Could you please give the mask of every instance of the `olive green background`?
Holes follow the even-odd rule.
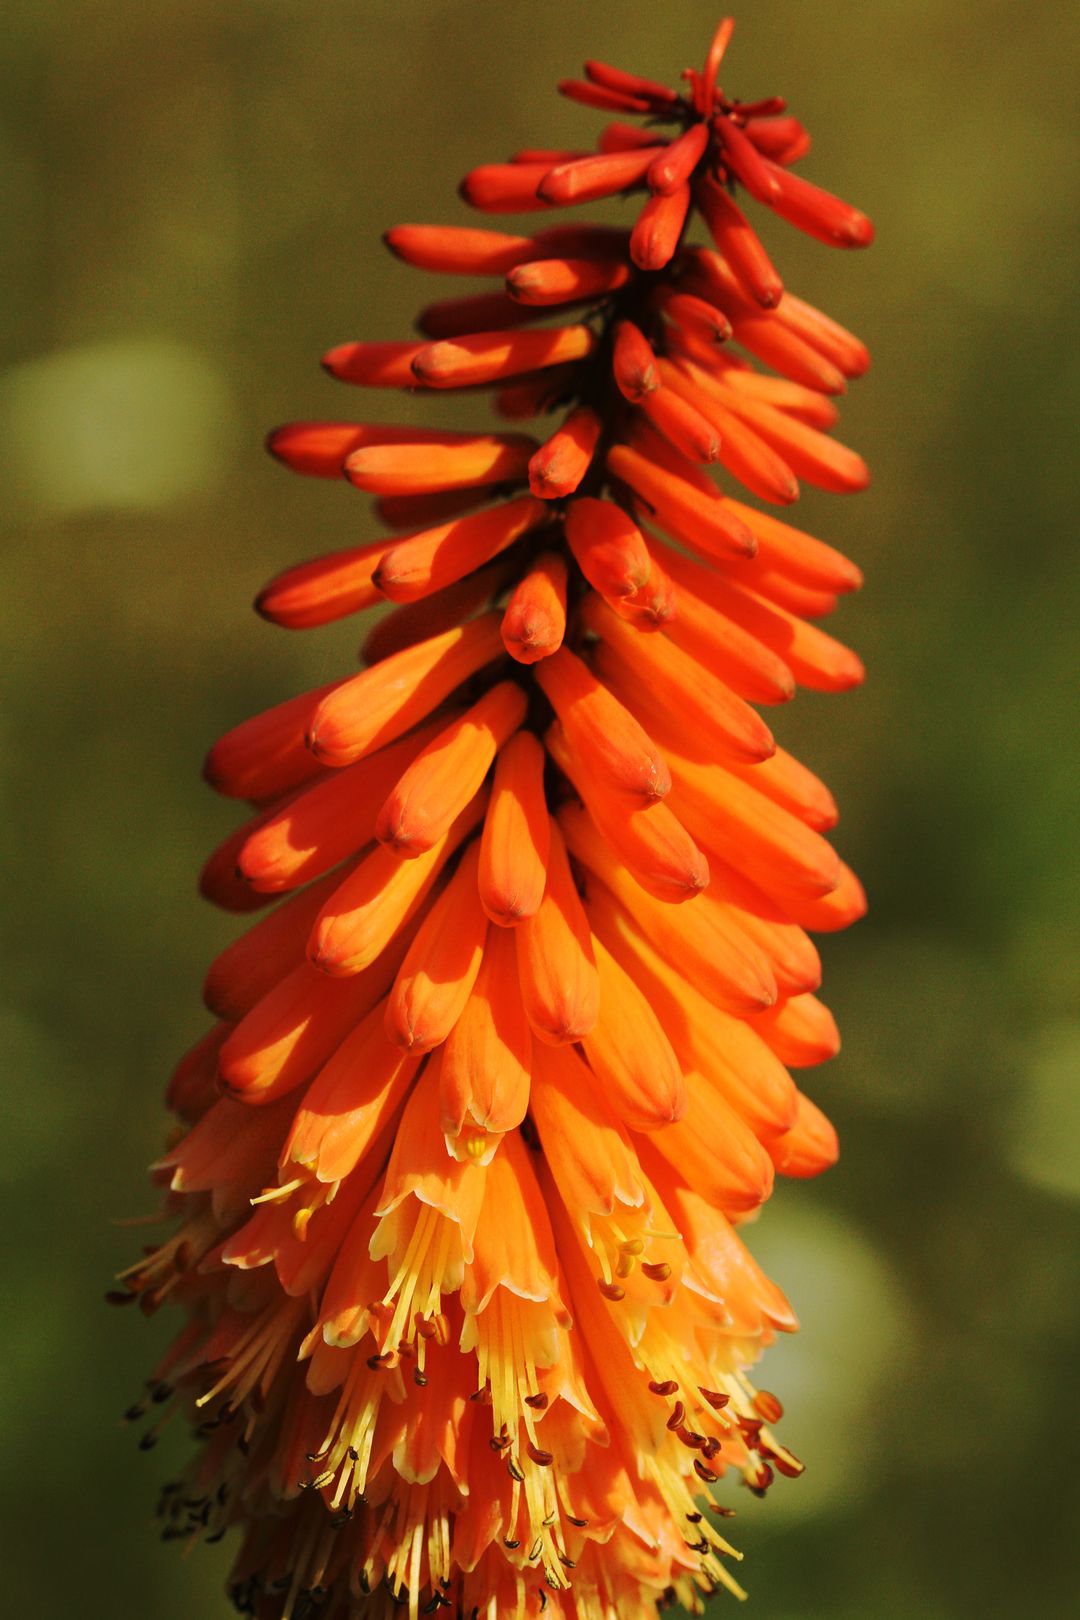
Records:
[[[319,372],[317,355],[342,339],[404,336],[414,305],[452,290],[392,262],[378,238],[391,222],[469,218],[454,189],[464,170],[526,144],[590,144],[600,117],[558,99],[552,86],[594,54],[663,79],[702,59],[716,15],[702,1],[430,0],[7,0],[0,43],[4,114],[0,148],[0,492],[7,530],[3,566],[3,1102],[4,1339],[0,1367],[5,1612],[45,1619],[219,1620],[225,1550],[182,1556],[155,1541],[150,1508],[183,1436],[144,1459],[118,1421],[169,1327],[100,1306],[109,1278],[141,1240],[109,1223],[152,1207],[142,1171],[165,1129],[158,1096],[173,1059],[204,1027],[197,994],[204,965],[231,928],[193,896],[197,864],[234,818],[198,781],[204,746],[236,719],[348,666],[358,640],[355,624],[296,638],[257,621],[247,602],[285,562],[375,533],[366,501],[346,487],[291,478],[261,455],[265,428],[291,416],[433,411],[446,424],[483,419],[483,405],[351,395]],[[763,1381],[788,1404],[784,1433],[810,1470],[760,1503],[741,1493],[736,1531],[757,1620],[971,1620],[1075,1613],[1080,1095],[1076,712],[1080,558],[1075,541],[1079,308],[1075,290],[1078,30],[1070,0],[747,1],[723,80],[736,95],[786,94],[816,138],[803,172],[868,209],[879,229],[869,254],[836,254],[766,219],[762,230],[790,284],[868,339],[876,364],[844,405],[843,431],[873,464],[872,490],[852,500],[807,493],[802,517],[864,565],[869,583],[838,619],[871,668],[864,690],[774,712],[779,735],[834,785],[843,809],[838,844],[867,879],[872,916],[826,946],[826,994],[844,1026],[844,1056],[807,1080],[842,1132],[843,1160],[823,1182],[783,1186],[750,1237],[802,1312],[804,1333],[771,1351]]]

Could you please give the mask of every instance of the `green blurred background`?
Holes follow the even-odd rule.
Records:
[[[375,533],[365,501],[345,487],[292,479],[261,456],[262,433],[280,419],[372,409],[319,372],[319,352],[345,338],[399,336],[433,284],[390,260],[378,236],[393,221],[467,219],[453,188],[464,170],[526,144],[590,144],[599,116],[558,100],[552,84],[594,54],[661,78],[701,59],[716,16],[702,0],[487,1],[7,0],[1,46],[4,113],[0,150],[0,482],[8,525],[3,619],[6,954],[2,974],[5,1303],[0,1379],[6,1610],[17,1615],[219,1620],[223,1549],[182,1558],[155,1540],[150,1514],[171,1446],[143,1459],[117,1422],[169,1326],[102,1309],[101,1291],[140,1239],[109,1221],[150,1208],[142,1170],[164,1131],[159,1094],[173,1059],[201,1031],[200,974],[231,925],[195,899],[192,874],[233,817],[198,781],[204,745],[237,719],[335,671],[355,654],[355,625],[296,638],[256,621],[247,602],[285,562]],[[805,172],[869,210],[879,229],[871,254],[842,256],[765,222],[787,282],[867,338],[876,364],[844,407],[844,435],[871,459],[876,482],[856,501],[806,495],[805,524],[858,558],[870,582],[839,618],[871,669],[861,693],[798,703],[778,732],[832,783],[843,805],[839,845],[866,878],[874,909],[862,927],[826,944],[826,992],[846,1032],[844,1057],[808,1081],[841,1130],[845,1156],[823,1182],[782,1188],[751,1239],[800,1307],[805,1332],[771,1352],[765,1381],[789,1406],[785,1433],[811,1470],[761,1503],[741,1498],[737,1534],[758,1620],[946,1620],[1076,1613],[1080,1181],[1076,685],[1080,560],[1074,537],[1079,316],[1075,290],[1077,17],[1071,0],[747,1],[723,82],[741,97],[784,92],[816,136]],[[440,402],[447,424],[476,412]]]

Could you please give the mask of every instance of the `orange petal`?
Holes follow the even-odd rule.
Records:
[[[612,365],[614,378],[620,391],[631,402],[638,403],[659,386],[659,378],[654,351],[645,336],[635,324],[624,319],[615,325]]]
[[[307,747],[319,762],[334,766],[344,766],[398,738],[422,720],[459,685],[497,656],[502,649],[498,613],[491,613],[388,657],[368,670],[335,685],[315,706],[307,727]]]
[[[671,782],[665,762],[637,721],[576,655],[565,648],[536,666],[536,679],[561,720],[570,745],[609,781],[613,789],[648,803],[665,795]]]
[[[757,1209],[771,1194],[774,1170],[771,1159],[748,1126],[700,1075],[688,1074],[686,1081],[688,1104],[684,1118],[650,1134],[648,1141],[653,1152],[662,1156],[694,1190],[730,1218]]]
[[[786,703],[796,690],[794,678],[782,659],[710,603],[708,592],[715,573],[672,549],[657,542],[655,549],[680,590],[678,612],[664,629],[669,640],[709,670],[743,700],[755,703]]]
[[[411,860],[402,860],[384,847],[375,848],[334,891],[317,916],[308,943],[309,959],[323,972],[336,977],[360,972],[378,957],[431,888],[447,860],[484,814],[484,795],[478,793],[450,829],[431,849]]]
[[[611,1215],[619,1203],[638,1208],[646,1199],[639,1164],[627,1133],[607,1107],[593,1076],[577,1054],[569,1047],[552,1048],[538,1043],[535,1048],[531,1112],[563,1201],[576,1222],[588,1230],[590,1215]]]
[[[401,858],[415,858],[434,848],[478,791],[499,749],[525,718],[527,702],[523,689],[509,680],[490,688],[475,704],[432,739],[404,770],[382,805],[375,820],[375,837]]]
[[[480,844],[475,839],[465,852],[452,878],[431,906],[419,928],[395,980],[385,1008],[385,1028],[390,1040],[407,1052],[421,1053],[444,1042],[463,1011],[480,968],[489,924],[480,905],[476,883]]]
[[[383,240],[396,257],[413,266],[430,271],[471,275],[502,275],[531,256],[534,246],[530,238],[476,228],[408,224],[394,227],[385,233]]]
[[[281,1165],[297,1164],[312,1172],[321,1182],[336,1182],[351,1174],[397,1111],[419,1069],[419,1059],[405,1054],[386,1040],[383,1025],[383,1004],[379,1004],[360,1022],[316,1076],[305,1095],[282,1150]]]
[[[440,435],[438,440],[422,444],[398,443],[362,447],[348,456],[345,466],[346,477],[357,487],[375,494],[396,495],[448,490],[517,481],[524,477],[537,441],[521,434],[446,434]]]
[[[722,908],[708,903],[707,892],[677,909],[652,897],[631,877],[584,811],[568,805],[560,811],[559,820],[572,855],[603,885],[663,954],[670,954],[690,982],[723,1009],[742,1014],[770,1006],[776,999],[776,982],[766,958]],[[586,889],[591,902],[592,884]]]
[[[546,807],[543,778],[544,752],[534,735],[519,731],[499,753],[481,842],[478,881],[481,904],[490,919],[504,927],[536,914],[543,898],[550,841],[550,822]]]
[[[628,597],[647,583],[650,571],[650,557],[641,533],[624,511],[612,502],[589,497],[579,497],[568,506],[565,523],[566,537],[571,550],[587,581],[606,599]]]
[[[532,1038],[518,987],[516,956],[513,937],[503,929],[490,930],[481,966],[470,996],[439,1054],[439,1106],[441,1127],[451,1145],[460,1141],[461,1155],[471,1154],[471,1139],[515,1130],[524,1117],[529,1104]]]
[[[749,763],[766,758],[776,749],[771,733],[761,717],[708,669],[664,635],[642,637],[595,597],[585,599],[581,615],[583,624],[602,638],[593,663],[600,678],[616,686],[631,710],[644,709],[648,717],[676,715],[679,733],[689,730],[697,740],[698,748]]]
[[[414,388],[418,380],[412,369],[413,361],[426,345],[422,342],[381,341],[377,342],[350,342],[332,348],[322,358],[322,366],[336,379],[359,385],[398,388]]]
[[[255,600],[256,612],[271,622],[293,630],[316,627],[370,607],[380,600],[381,594],[372,577],[389,545],[384,540],[371,544],[348,548],[325,554],[285,570],[264,587]]]
[[[689,180],[698,163],[703,156],[709,140],[709,127],[704,121],[693,124],[652,162],[647,174],[647,182],[651,190],[666,195],[673,193]]]
[[[427,725],[352,766],[331,774],[295,795],[277,812],[262,816],[237,851],[236,864],[240,878],[254,889],[268,895],[298,886],[321,875],[374,839],[377,808],[406,768],[438,731],[438,722]]]
[[[643,271],[654,272],[664,268],[675,255],[690,207],[691,195],[689,184],[678,184],[671,192],[655,192],[641,210],[631,235],[630,254],[635,264]]]
[[[668,1036],[684,1073],[693,1070],[703,1074],[760,1139],[767,1141],[785,1133],[795,1120],[796,1092],[791,1076],[751,1024],[720,1009],[685,978],[603,888],[590,886],[587,905],[590,920],[603,943],[640,988]]]
[[[530,496],[523,496],[480,512],[458,517],[436,527],[388,544],[372,576],[382,594],[397,602],[411,602],[452,584],[498,555],[522,535],[549,517],[548,507]]]
[[[574,493],[589,469],[602,427],[601,419],[589,406],[581,405],[570,412],[561,427],[532,457],[529,463],[529,482],[533,495],[548,500],[559,499]]]
[[[635,809],[628,809],[625,799],[611,792],[581,757],[569,748],[562,726],[556,721],[547,731],[545,741],[552,758],[576,788],[601,834],[640,884],[659,899],[674,903],[693,898],[709,883],[709,863],[663,800]]]
[[[814,995],[806,993],[785,1000],[755,1016],[753,1023],[755,1029],[783,1062],[792,1067],[813,1066],[834,1057],[840,1048],[840,1037],[831,1013]]]
[[[749,529],[715,491],[707,495],[629,446],[617,444],[608,452],[607,465],[612,475],[629,486],[652,513],[660,527],[704,555],[721,561],[753,556],[757,546]]]
[[[560,1314],[566,1312],[559,1299],[558,1267],[554,1239],[543,1196],[522,1137],[516,1133],[508,1135],[487,1170],[484,1204],[476,1230],[473,1254],[461,1291],[461,1302],[466,1313],[484,1312],[499,1286],[520,1298],[538,1302],[557,1300]]]
[[[546,209],[551,205],[537,194],[537,187],[550,171],[550,164],[545,161],[540,163],[482,165],[469,172],[460,184],[460,194],[469,205],[483,211],[493,213],[516,213]]]
[[[512,298],[526,305],[544,307],[601,296],[617,290],[628,282],[631,272],[629,266],[616,260],[553,258],[520,263],[506,276],[507,289]]]
[[[517,662],[528,665],[553,655],[562,644],[566,627],[567,599],[567,569],[563,555],[550,551],[539,554],[512,592],[502,619],[501,632],[506,649]]]
[[[247,1103],[268,1104],[310,1077],[332,1054],[355,1024],[364,1017],[387,990],[397,963],[390,956],[347,982],[331,981],[303,961],[246,1014],[221,1049],[219,1064],[222,1083],[228,1094]]]
[[[493,331],[430,344],[421,349],[412,362],[414,377],[431,387],[451,388],[481,384],[562,363],[584,359],[595,349],[597,340],[590,328],[582,324],[534,331]]]
[[[689,460],[700,463],[716,463],[723,455],[720,433],[710,419],[676,389],[661,385],[641,402],[640,408],[655,429],[671,442]],[[664,362],[660,360],[661,376],[664,377]]]
[[[703,839],[771,897],[782,901],[787,893],[814,898],[829,893],[840,880],[839,857],[822,836],[751,785],[748,781],[725,770],[721,764],[687,759],[673,751],[671,757],[675,802],[693,836]]]
[[[316,916],[342,879],[342,871],[333,871],[276,907],[222,950],[211,964],[204,981],[203,994],[206,1005],[222,1017],[239,1020],[293,968],[303,955],[305,942]]]
[[[686,1089],[680,1065],[658,1016],[633,979],[594,935],[592,942],[600,989],[599,1016],[592,1030],[584,1037],[583,1047],[590,1066],[602,1086],[605,1100],[622,1123],[635,1130],[654,1131],[684,1116],[686,1109]]]
[[[798,1110],[795,1123],[790,1131],[769,1147],[777,1173],[796,1178],[807,1178],[815,1176],[835,1164],[839,1156],[839,1145],[835,1130],[827,1118],[801,1091],[798,1097]]]
[[[665,150],[661,145],[631,151],[590,156],[553,167],[541,180],[538,189],[539,196],[549,203],[562,206],[600,199],[643,183],[651,162]]]
[[[782,282],[760,241],[743,212],[725,188],[709,177],[703,177],[695,192],[695,199],[719,253],[724,258],[746,294],[765,309],[778,305],[784,290]]]
[[[304,741],[306,728],[322,700],[347,685],[347,681],[337,681],[293,697],[241,723],[222,736],[211,748],[204,763],[204,775],[209,784],[225,796],[258,800],[272,799],[321,773],[321,764],[307,753]]]
[[[530,1024],[541,1041],[555,1044],[580,1040],[595,1024],[598,1011],[598,984],[589,928],[571,873],[563,840],[554,822],[551,826],[545,894],[537,913],[521,922],[516,930],[517,958],[522,998]]]

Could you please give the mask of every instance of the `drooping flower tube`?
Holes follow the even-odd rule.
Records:
[[[370,336],[332,349],[323,365],[346,384],[387,391],[490,390],[503,426],[462,433],[364,419],[290,423],[270,435],[272,454],[298,473],[347,480],[374,498],[386,537],[303,561],[266,585],[256,607],[272,624],[304,630],[389,602],[363,640],[361,663],[236,725],[209,751],[209,782],[250,808],[202,872],[203,893],[247,923],[209,968],[204,997],[216,1023],[178,1065],[167,1094],[179,1126],[153,1173],[174,1232],[123,1275],[114,1298],[180,1306],[186,1321],[136,1409],[193,1420],[199,1455],[161,1505],[166,1537],[243,1535],[230,1586],[237,1609],[265,1620],[377,1620],[392,1613],[635,1620],[676,1599],[694,1611],[718,1587],[740,1595],[722,1528],[733,1479],[759,1493],[802,1468],[777,1432],[780,1401],[751,1384],[747,1368],[796,1318],[739,1235],[780,1176],[811,1177],[836,1159],[834,1130],[791,1075],[837,1051],[811,934],[845,927],[865,909],[861,885],[825,837],[838,815],[825,784],[780,746],[763,714],[807,688],[840,692],[862,679],[861,661],[818,624],[861,579],[853,563],[779,516],[805,483],[843,493],[866,485],[865,463],[831,436],[837,399],[869,363],[863,343],[784,286],[756,230],[769,211],[833,247],[868,244],[870,222],[793,171],[810,138],[780,100],[732,101],[717,84],[731,21],[678,91],[594,61],[562,93],[610,115],[593,152],[531,149],[468,174],[462,195],[484,213],[540,215],[523,231],[403,224],[385,240],[405,264],[484,285],[426,306],[409,341]],[[635,214],[624,228],[547,220],[553,211],[619,195]]]

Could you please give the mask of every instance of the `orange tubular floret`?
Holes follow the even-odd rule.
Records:
[[[813,1177],[832,1167],[839,1157],[839,1146],[835,1129],[823,1113],[800,1091],[798,1098],[798,1113],[793,1128],[775,1143],[771,1144],[769,1150],[777,1173],[790,1177],[805,1178]]]
[[[595,1026],[582,1040],[585,1055],[615,1113],[629,1129],[655,1131],[685,1116],[688,1092],[680,1065],[654,1009],[635,981],[594,935],[592,942],[600,989],[599,1014]]]
[[[826,1006],[810,993],[803,993],[781,1001],[754,1017],[752,1025],[782,1062],[790,1067],[814,1066],[835,1056],[840,1048],[840,1038],[834,1019]]]
[[[262,817],[236,853],[236,867],[241,880],[266,896],[297,887],[327,871],[374,839],[377,808],[406,768],[429,742],[436,728],[430,724],[352,766],[330,774],[291,799],[283,808]]]
[[[418,1062],[387,1041],[383,1025],[383,1006],[380,1002],[343,1042],[313,1080],[296,1115],[281,1152],[281,1166],[299,1165],[313,1173],[322,1183],[335,1183],[349,1174],[396,1113],[418,1069]]]
[[[674,193],[688,181],[706,149],[709,137],[708,126],[702,122],[693,125],[652,162],[647,174],[647,183],[652,191],[667,195]]]
[[[414,858],[427,852],[447,834],[451,825],[479,789],[499,749],[524,720],[527,699],[520,685],[504,680],[489,691],[425,747],[400,776],[375,819],[375,837],[401,858]]]
[[[434,388],[454,388],[491,382],[523,373],[585,358],[596,346],[596,337],[586,325],[574,325],[535,331],[491,331],[427,345],[419,349],[412,362],[413,378]]]
[[[327,1060],[359,1019],[366,1015],[385,992],[398,962],[399,950],[348,981],[328,979],[303,961],[246,1014],[220,1049],[219,1066],[221,1085],[227,1094],[249,1103],[268,1104],[309,1078]]]
[[[465,1007],[448,1038],[439,1060],[439,1104],[441,1129],[464,1156],[470,1153],[470,1139],[477,1133],[497,1135],[513,1129],[523,1120],[529,1101],[532,1040],[519,989],[515,941],[502,929],[491,930],[479,973]]]
[[[664,630],[669,639],[748,702],[772,704],[786,702],[794,696],[797,685],[785,662],[739,625],[716,609],[704,594],[714,578],[714,573],[671,549],[657,545],[658,554],[680,588],[678,613]]]
[[[460,195],[471,206],[488,213],[515,213],[547,209],[551,205],[537,194],[538,185],[551,170],[548,162],[535,163],[482,165],[469,172],[460,185]]]
[[[558,816],[570,851],[630,914],[663,954],[678,960],[686,978],[721,1008],[742,1016],[771,1006],[777,997],[775,978],[763,954],[719,907],[706,907],[706,894],[677,910],[649,895],[623,868],[586,813],[566,806]]]
[[[546,808],[543,779],[544,755],[541,745],[530,732],[517,732],[499,754],[481,841],[478,877],[479,900],[489,918],[501,926],[511,926],[537,913],[544,895],[550,839],[550,822]]]
[[[724,457],[721,435],[714,422],[707,417],[687,398],[671,387],[661,386],[646,396],[639,406],[649,422],[685,456],[692,462],[715,463]]]
[[[680,328],[680,341],[702,338],[710,345],[710,359],[714,358],[713,346],[727,341],[733,335],[731,324],[723,313],[707,300],[691,293],[677,291],[661,286],[654,291],[652,298],[657,308]]]
[[[682,1120],[650,1136],[650,1148],[669,1162],[683,1181],[731,1220],[758,1209],[768,1198],[773,1188],[774,1168],[770,1155],[735,1111],[701,1077],[692,1074],[687,1077],[688,1108]]]
[[[352,342],[337,346],[322,356],[322,366],[338,380],[369,387],[410,388],[417,385],[417,378],[412,369],[413,360],[427,346],[421,342],[386,341],[382,342]]]
[[[589,584],[608,601],[631,597],[648,583],[651,573],[649,552],[640,532],[625,512],[611,502],[583,496],[569,505],[565,522],[566,538],[575,559]]]
[[[373,664],[418,642],[452,629],[488,606],[493,596],[498,594],[512,570],[512,563],[501,557],[494,564],[467,575],[436,593],[397,607],[374,623],[361,645],[361,657],[366,664]]]
[[[705,857],[664,801],[629,810],[624,799],[611,791],[568,746],[561,726],[556,721],[544,737],[549,754],[577,789],[598,828],[640,884],[658,898],[675,903],[691,899],[709,884],[709,866]]]
[[[523,496],[484,511],[464,516],[389,544],[372,573],[373,582],[384,596],[395,602],[411,602],[439,591],[491,560],[550,515],[544,505],[531,496]]]
[[[682,361],[680,368],[696,389],[698,398],[702,395],[722,410],[727,420],[733,413],[744,420],[767,444],[782,455],[795,473],[820,487],[841,493],[863,489],[869,481],[869,473],[861,457],[817,431],[814,427],[793,419],[767,402],[754,399],[747,394],[727,385],[725,379],[713,379],[690,362]]]
[[[673,800],[691,832],[723,855],[735,856],[740,868],[771,897],[783,898],[788,893],[816,899],[836,888],[840,875],[839,857],[823,837],[756,789],[751,784],[714,763],[684,758],[672,750]]]
[[[553,258],[546,260],[534,260],[517,265],[506,277],[507,290],[513,299],[525,305],[545,307],[605,295],[617,290],[629,281],[631,273],[630,267],[615,260],[592,259]]]
[[[522,999],[529,1022],[540,1041],[557,1044],[581,1040],[596,1024],[599,1004],[599,988],[589,926],[573,881],[563,840],[556,824],[550,824],[546,890],[539,909],[516,928],[518,970]]]
[[[506,649],[518,663],[530,665],[557,652],[562,644],[566,628],[567,606],[567,567],[563,556],[556,552],[545,552],[538,555],[529,571],[520,580],[511,595],[502,619],[501,632]]]
[[[308,942],[308,957],[322,972],[335,977],[359,973],[379,957],[410,915],[430,891],[445,864],[484,815],[485,795],[477,794],[448,831],[431,849],[411,860],[402,860],[384,847],[377,847],[360,861],[352,873],[337,886],[316,917]]]
[[[396,739],[422,720],[461,683],[496,657],[502,649],[497,612],[489,614],[390,656],[368,670],[336,685],[314,705],[307,730],[307,746],[320,764],[343,766]]]
[[[695,194],[695,198],[718,250],[749,297],[766,309],[771,309],[778,304],[784,291],[782,281],[743,212],[725,189],[707,177],[702,180]]]
[[[590,406],[580,405],[570,412],[562,426],[531,458],[528,469],[530,488],[536,497],[551,500],[564,498],[576,490],[587,472],[602,430],[601,420]]]
[[[774,569],[812,587],[843,593],[858,589],[863,579],[861,570],[833,548],[770,514],[764,513],[731,499],[728,504],[753,533],[757,546],[757,561],[765,567]]]
[[[799,683],[815,690],[843,691],[861,683],[865,673],[861,659],[834,638],[776,604],[767,601],[742,585],[726,580],[718,583],[714,599],[721,610],[782,657]]]
[[[613,676],[635,704],[645,700],[650,710],[669,711],[681,730],[688,729],[697,736],[698,746],[747,763],[768,758],[775,748],[771,733],[758,714],[703,666],[664,635],[640,640],[634,630],[594,599],[585,603],[582,616],[589,629],[602,638],[602,647],[596,658],[596,668],[603,677]]]
[[[652,162],[664,149],[658,145],[628,152],[590,156],[554,167],[543,178],[538,188],[538,196],[547,203],[561,205],[576,204],[608,197],[642,183]]]
[[[749,528],[715,492],[708,496],[627,445],[615,445],[608,453],[607,465],[613,476],[623,481],[640,497],[662,528],[706,556],[722,561],[754,556],[757,545]]]
[[[678,246],[690,206],[691,194],[689,185],[683,184],[668,193],[658,192],[651,196],[642,209],[631,235],[630,254],[635,264],[643,271],[658,271],[670,262]]]
[[[329,553],[288,569],[271,581],[259,594],[255,602],[256,612],[271,622],[290,629],[306,629],[332,622],[375,605],[382,596],[373,576],[388,548],[386,540]]]
[[[613,373],[616,384],[625,397],[636,404],[660,386],[654,351],[638,327],[632,322],[625,320],[618,323],[615,329],[613,355]]]
[[[394,254],[408,264],[430,271],[471,275],[504,275],[533,254],[534,246],[531,238],[475,228],[421,225],[399,225],[386,232],[383,240]]]
[[[203,998],[207,1007],[222,1017],[237,1020],[290,971],[303,952],[305,939],[318,912],[340,882],[343,874],[339,871],[329,874],[275,908],[225,947],[212,962],[204,980]]]
[[[305,755],[304,734],[310,719],[324,699],[342,689],[349,682],[337,681],[287,700],[235,727],[219,739],[210,750],[204,764],[204,775],[209,784],[225,796],[258,800],[271,799],[320,773],[319,762]]]
[[[346,476],[357,487],[371,493],[389,495],[423,493],[518,481],[524,474],[537,443],[529,436],[513,434],[472,435],[447,433],[420,445],[401,443],[362,448],[349,455],[345,465]]]
[[[414,323],[419,331],[431,340],[454,339],[472,334],[512,329],[544,319],[546,311],[518,303],[501,290],[440,300],[425,306],[419,313]]]
[[[418,1055],[444,1042],[464,1009],[481,964],[489,925],[481,905],[477,885],[480,844],[475,839],[465,851],[454,875],[427,912],[406,955],[385,1006],[386,1035],[401,1049]]]
[[[673,1046],[684,1072],[701,1072],[762,1141],[772,1140],[789,1130],[796,1114],[796,1087],[783,1065],[751,1024],[720,1009],[665,958],[659,947],[601,885],[590,885],[586,904],[593,927],[607,948],[641,987]]]
[[[648,804],[669,792],[670,774],[660,754],[637,721],[576,655],[565,648],[536,667],[536,679],[563,723],[570,746],[592,761],[613,789]]]

